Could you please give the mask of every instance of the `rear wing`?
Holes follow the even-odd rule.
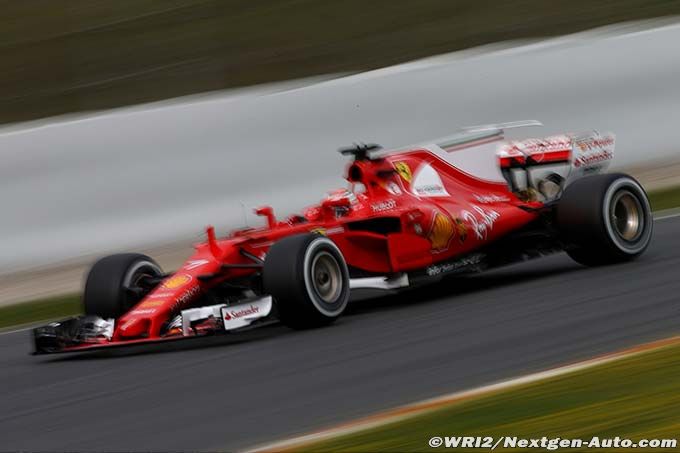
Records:
[[[434,141],[435,145],[447,152],[457,151],[463,149],[503,140],[506,129],[510,129],[524,127],[543,126],[542,122],[535,120],[527,120],[523,121],[518,121],[484,125],[480,125],[461,128],[461,132],[450,136],[441,138]]]
[[[614,157],[615,136],[612,132],[601,133],[595,130],[579,134],[567,134],[505,142],[498,148],[497,155],[501,172],[513,192],[520,193],[529,200],[536,198],[534,194],[541,193],[548,201],[560,196],[562,190],[575,179],[591,174],[605,172]],[[546,184],[552,185],[553,189],[545,189]]]
[[[380,156],[384,156],[391,153],[425,147],[426,148],[435,147],[447,152],[451,152],[476,146],[503,140],[505,130],[515,128],[537,126],[543,125],[540,121],[534,120],[519,121],[472,126],[460,128],[460,132],[453,135],[406,146],[384,150],[380,145],[372,144],[356,143],[350,147],[341,148],[337,151],[344,155],[353,155],[356,160],[370,160],[374,158],[373,152],[379,152]]]

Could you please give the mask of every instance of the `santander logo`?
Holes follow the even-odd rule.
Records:
[[[228,320],[241,318],[241,317],[245,316],[259,313],[260,309],[259,307],[252,305],[249,307],[244,309],[238,310],[233,310],[225,312],[224,320]]]

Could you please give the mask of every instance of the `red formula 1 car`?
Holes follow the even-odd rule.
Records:
[[[266,227],[235,230],[223,238],[217,238],[212,227],[207,228],[207,239],[178,271],[166,275],[150,257],[137,254],[119,254],[100,259],[89,272],[83,295],[84,315],[34,329],[35,353],[63,352],[170,340],[243,330],[276,320],[296,329],[328,325],[343,314],[352,291],[359,288],[399,289],[431,281],[446,275],[480,271],[562,250],[586,266],[630,260],[640,255],[650,243],[653,225],[649,201],[641,185],[625,174],[602,174],[613,156],[614,135],[594,132],[518,141],[504,141],[503,128],[541,124],[536,122],[519,122],[471,129],[428,146],[384,153],[377,145],[362,145],[340,151],[352,158],[345,172],[350,188],[333,192],[318,205],[279,221],[269,206],[255,210],[266,219]],[[504,183],[481,180],[466,173],[450,163],[457,150],[494,146]]]

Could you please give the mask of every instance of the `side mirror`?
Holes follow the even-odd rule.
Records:
[[[269,228],[273,228],[276,226],[277,222],[276,218],[274,214],[272,206],[262,206],[254,210],[255,214],[259,216],[263,216],[267,218],[267,223]]]

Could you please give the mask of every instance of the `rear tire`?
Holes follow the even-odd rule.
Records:
[[[557,206],[557,224],[565,241],[569,245],[567,252],[571,258],[582,264],[590,266],[610,264],[635,259],[643,253],[650,243],[653,227],[653,220],[650,204],[645,191],[635,179],[625,174],[606,174],[586,177],[575,181],[567,187]]]
[[[342,253],[334,243],[326,237],[316,234],[302,234],[284,238],[272,245],[266,256],[263,272],[263,284],[265,292],[272,295],[277,304],[280,319],[285,325],[297,329],[318,327],[333,323],[344,311],[349,299],[349,272]]]
[[[138,287],[143,277],[158,277],[162,275],[162,271],[159,265],[147,255],[129,253],[127,254],[118,254],[105,257],[95,263],[88,274],[83,295],[83,301],[85,314],[99,316],[103,318],[117,318],[125,313],[142,299],[143,294],[136,294],[129,292],[126,288]]]

